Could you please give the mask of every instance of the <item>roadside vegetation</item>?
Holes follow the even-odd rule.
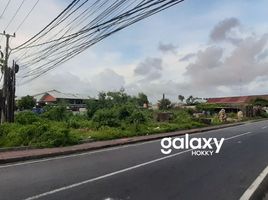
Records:
[[[43,147],[53,147],[73,145],[83,142],[90,141],[106,140],[167,132],[202,127],[210,125],[214,125],[223,124],[218,119],[215,109],[220,107],[220,105],[216,105],[198,104],[195,110],[188,108],[175,108],[171,101],[163,98],[158,102],[160,110],[154,110],[146,108],[149,102],[146,95],[142,93],[135,97],[127,94],[123,90],[116,92],[99,93],[98,98],[88,100],[87,105],[87,113],[81,114],[74,114],[70,111],[66,109],[66,105],[48,106],[44,107],[44,112],[41,114],[34,113],[30,110],[24,110],[31,108],[33,104],[29,96],[25,97],[18,103],[21,110],[25,111],[16,112],[15,123],[0,125],[0,147],[16,147],[20,146]],[[197,117],[193,114],[205,110],[209,112],[210,119],[208,124],[207,115],[202,115]],[[193,97],[189,97],[187,102],[192,105],[194,104]],[[230,113],[229,116],[235,118],[235,113]],[[180,96],[179,100],[183,101],[184,97]],[[160,120],[163,115],[165,120]]]

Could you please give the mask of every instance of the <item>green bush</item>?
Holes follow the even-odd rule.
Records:
[[[94,127],[92,123],[92,121],[90,121],[84,116],[79,115],[75,115],[75,116],[70,117],[67,122],[67,126],[70,128],[76,129],[83,128],[92,128]]]
[[[30,111],[22,111],[24,112],[20,112],[15,115],[15,121],[18,123],[23,125],[32,124],[32,123],[40,121],[40,119],[37,115]]]
[[[37,140],[34,142],[34,146],[43,147],[52,147],[65,146],[70,145],[77,144],[79,140],[79,138],[72,134],[71,133],[69,129],[65,128],[55,128],[57,129],[52,128],[44,133],[35,139]]]
[[[187,111],[183,110],[179,110],[175,112],[174,113],[174,117],[173,122],[180,123],[178,124],[191,123],[193,121],[192,117]]]
[[[70,131],[68,128],[64,127],[64,124],[46,123],[48,124],[37,122],[30,125],[9,124],[5,124],[0,126],[0,146],[3,147],[25,146],[44,147],[53,147],[70,145],[79,143],[79,138],[72,133]]]
[[[219,125],[223,123],[219,120],[219,119],[217,115],[215,115],[212,119],[212,124],[215,125]]]
[[[227,113],[227,117],[232,118],[237,118],[237,113],[231,112],[232,113]]]
[[[120,126],[120,122],[119,122],[117,113],[115,109],[101,109],[96,112],[93,117],[92,120],[96,125],[97,128],[99,128],[103,126],[116,127]]]
[[[263,110],[260,114],[261,117],[264,118],[268,118],[268,113],[264,111]]]
[[[146,117],[143,113],[143,112],[136,110],[131,114],[130,118],[130,122],[136,124],[141,124],[146,122]]]
[[[115,107],[114,109],[116,110],[118,119],[121,120],[127,120],[132,114],[135,108],[134,106],[130,105],[123,105],[121,106]]]
[[[45,111],[42,115],[42,117],[46,118],[53,121],[65,121],[72,116],[72,112],[68,111],[67,110],[65,106],[57,106],[53,107],[47,107],[46,106]]]

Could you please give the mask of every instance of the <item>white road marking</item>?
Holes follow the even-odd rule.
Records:
[[[130,167],[120,170],[110,173],[94,178],[90,179],[63,187],[53,190],[40,194],[24,199],[25,200],[33,200],[37,199],[50,195],[63,191],[70,189],[96,181],[110,177],[116,175],[132,170],[142,167],[158,162],[174,157],[191,151],[194,149],[189,149],[187,150],[173,154],[153,160],[146,162]],[[252,134],[252,132],[248,132],[227,138],[224,140],[226,141],[240,137],[247,135]],[[213,142],[209,144],[216,144]]]
[[[20,162],[21,163],[8,164],[0,166],[0,169],[5,168],[11,167],[24,165],[38,163],[43,162],[56,160],[75,157],[81,156],[94,154],[104,152],[120,149],[121,149],[133,146],[133,147],[156,142],[160,142],[160,139],[155,140],[139,143],[134,144],[130,144],[114,147],[107,148],[99,150],[92,151],[81,153],[74,154],[70,155],[62,156],[57,156],[55,157],[42,159],[30,161]]]
[[[250,134],[252,134],[252,132],[248,132],[244,133],[230,137],[224,140],[226,141],[239,137]]]
[[[267,166],[256,179],[252,184],[244,193],[241,197],[240,200],[247,200],[252,199],[252,196],[257,189],[264,180],[268,175],[268,166]]]
[[[266,129],[267,127],[268,126],[264,126],[263,128],[262,126],[262,129]]]

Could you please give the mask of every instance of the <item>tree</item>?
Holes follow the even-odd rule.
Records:
[[[18,108],[21,110],[28,110],[32,109],[35,105],[36,104],[35,99],[31,96],[28,95],[23,97],[18,101]]]
[[[94,99],[90,99],[86,101],[87,109],[87,114],[89,118],[92,118],[96,111],[100,109],[104,108],[105,104],[104,103],[104,99],[102,103],[101,100]]]
[[[186,100],[186,104],[189,105],[193,105],[197,102],[195,102],[197,98],[194,98],[191,94]]]
[[[172,105],[170,100],[165,98],[162,99],[158,101],[159,105],[159,109],[162,110],[166,110],[170,108],[171,108]]]
[[[184,101],[185,97],[182,95],[178,95],[178,99],[182,102]]]
[[[139,93],[138,96],[137,101],[139,106],[143,106],[144,104],[148,104],[149,103],[147,95],[143,93]]]

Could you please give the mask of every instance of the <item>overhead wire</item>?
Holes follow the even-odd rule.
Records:
[[[41,0],[36,0],[35,4],[34,4],[27,14],[23,19],[16,29],[15,32],[15,33],[19,31],[19,30],[28,18],[35,8],[39,2]]]
[[[12,0],[8,0],[8,1],[2,12],[0,16],[0,19],[3,17],[11,1]]]
[[[101,40],[107,36],[106,34],[105,37],[100,38],[99,40]],[[59,61],[62,62],[62,59]],[[94,41],[93,45],[95,43]],[[149,12],[148,15],[150,14]],[[109,33],[108,35],[110,35]],[[120,27],[120,29],[121,29],[121,28]],[[97,39],[97,41],[98,41],[98,40]],[[78,51],[78,53],[79,53],[79,52]],[[58,64],[58,63],[57,62],[57,64]]]
[[[4,29],[5,30],[7,30],[11,24],[12,23],[19,12],[26,0],[22,0],[22,1],[19,6],[10,20]]]
[[[133,1],[127,0],[111,0],[105,1],[101,0],[92,2],[78,0],[74,0],[68,5],[66,9],[57,16],[52,22],[31,38],[22,44],[12,50],[15,55],[20,55],[19,60],[22,70],[20,77],[25,83],[37,78],[83,52],[85,50],[113,34],[137,22],[179,3],[185,0],[137,0]]]

